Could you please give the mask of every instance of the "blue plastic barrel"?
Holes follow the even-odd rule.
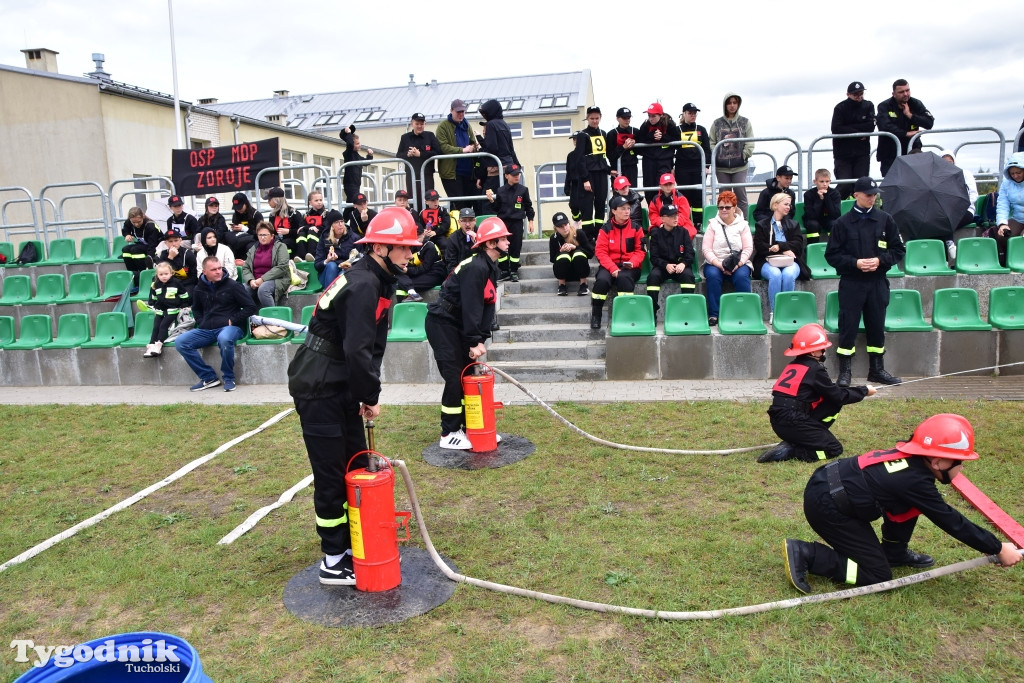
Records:
[[[57,682],[90,683],[124,683],[146,681],[157,681],[163,683],[213,683],[204,673],[197,652],[188,642],[174,635],[156,632],[133,632],[102,637],[79,645],[60,662],[65,666],[58,666],[56,653],[41,667],[34,667],[17,679],[15,683],[53,683]],[[161,650],[159,641],[163,641],[163,650],[174,656],[163,656],[164,661],[139,661],[143,658],[155,659]],[[27,654],[34,661],[37,655],[30,649]],[[173,662],[175,656],[179,661]]]

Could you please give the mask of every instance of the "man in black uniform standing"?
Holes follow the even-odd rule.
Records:
[[[634,147],[639,130],[631,125],[631,111],[625,107],[620,107],[616,113],[617,127],[609,131],[606,135],[608,160],[611,167],[611,175],[616,178],[620,173],[619,168],[621,159],[621,175],[629,179],[630,186],[636,186],[638,179],[638,157]]]
[[[700,185],[702,181],[702,169],[710,165],[711,153],[708,131],[702,126],[696,123],[697,113],[701,110],[692,103],[686,103],[683,107],[679,127],[681,141],[694,143],[703,149],[704,166],[701,165],[701,152],[692,145],[684,145],[678,148],[675,159],[675,178],[678,185]],[[692,223],[699,228],[703,224],[703,209],[705,202],[705,193],[703,188],[699,189],[679,190],[690,204]]]
[[[407,160],[412,166],[416,177],[411,177],[406,172],[406,187],[410,197],[416,197],[416,206],[421,209],[424,205],[422,196],[427,191],[434,189],[434,163],[427,163],[430,158],[440,154],[440,143],[433,132],[425,130],[425,115],[421,113],[413,113],[411,120],[411,131],[402,135],[400,139],[396,157]],[[425,188],[423,193],[418,191],[418,180],[422,177]]]
[[[893,566],[928,567],[935,563],[932,557],[907,548],[919,515],[923,515],[946,533],[979,552],[995,555],[1002,566],[1009,567],[1021,561],[1021,552],[1011,543],[1002,543],[990,532],[973,523],[945,502],[934,482],[949,484],[960,472],[964,461],[976,459],[973,428],[964,417],[953,414],[939,414],[922,421],[909,441],[897,443],[894,449],[872,451],[858,457],[835,461],[816,470],[805,488],[804,510],[808,523],[830,545],[787,539],[784,545],[787,570],[791,583],[802,593],[809,594],[812,590],[807,580],[807,573],[828,577],[839,583],[863,586],[891,580]],[[870,522],[883,515],[881,543]]]
[[[893,84],[893,96],[883,101],[878,105],[877,116],[877,130],[894,134],[900,140],[901,154],[908,154],[908,141],[922,129],[931,129],[934,124],[934,117],[921,101],[911,97],[909,83],[904,79],[898,79]],[[881,136],[878,143],[877,158],[881,167],[881,173],[884,178],[897,156],[895,143],[886,136]],[[919,138],[914,145],[915,150],[922,147],[922,142]]]
[[[609,164],[606,151],[607,142],[604,131],[600,129],[601,111],[599,107],[593,106],[587,108],[587,126],[576,136],[577,164],[577,176],[580,180],[582,190],[580,207],[581,227],[592,241],[596,239],[597,232],[604,223],[605,207],[608,200]]]
[[[860,318],[863,313],[869,362],[868,381],[897,385],[902,380],[885,371],[883,360],[885,336],[884,329],[885,315],[889,300],[889,284],[885,273],[905,256],[905,248],[895,222],[891,215],[873,207],[879,186],[869,177],[862,177],[856,181],[854,188],[855,206],[833,223],[832,231],[825,253],[825,260],[835,268],[840,277],[838,292],[839,302],[839,344],[837,348],[840,367],[837,383],[841,388],[851,386],[852,364]]]
[[[365,245],[367,255],[337,277],[318,298],[304,344],[298,349],[288,368],[289,390],[295,404],[314,478],[314,506],[317,530],[325,557],[319,568],[319,582],[328,585],[354,585],[345,473],[349,458],[367,448],[361,417],[371,421],[379,415],[380,371],[388,329],[388,311],[395,289],[396,275],[404,272],[412,254],[412,247],[419,246],[415,221],[407,210],[391,207],[382,210],[367,226],[365,235],[358,243]],[[367,467],[366,456],[355,459],[353,467]]]
[[[857,80],[848,85],[847,98],[835,106],[831,123],[831,134],[872,133],[875,128],[875,110],[872,102],[864,99],[864,85]],[[852,179],[870,175],[870,152],[871,142],[869,137],[833,139],[834,172],[836,179]],[[842,182],[838,187],[842,199],[848,199],[853,193],[853,182]]]

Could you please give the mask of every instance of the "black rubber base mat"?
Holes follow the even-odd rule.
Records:
[[[424,459],[428,464],[438,467],[471,470],[500,467],[516,463],[533,453],[536,449],[535,445],[524,437],[501,433],[502,440],[495,451],[477,453],[465,450],[453,450],[441,448],[437,442],[423,450]]]

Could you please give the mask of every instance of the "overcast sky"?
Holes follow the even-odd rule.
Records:
[[[596,102],[606,111],[605,127],[615,124],[610,115],[620,105],[640,111],[657,99],[675,116],[689,100],[703,109],[697,121],[707,126],[720,114],[723,95],[730,90],[743,95],[741,114],[751,119],[756,135],[793,137],[805,146],[828,131],[832,110],[851,80],[863,81],[874,104],[890,96],[892,80],[903,77],[936,118],[936,128],[991,126],[1013,139],[1024,117],[1024,52],[1014,45],[1024,23],[1024,1],[1007,0],[981,2],[875,3],[856,7],[844,2],[744,2],[718,3],[617,2],[618,10],[599,3],[556,3],[531,0],[486,3],[360,2],[288,3],[254,0],[244,3],[173,0],[179,93],[187,102],[214,96],[222,102],[264,98],[281,88],[297,94],[405,85],[411,72],[420,83],[592,69]],[[79,76],[93,70],[92,52],[104,53],[112,79],[167,93],[173,92],[167,1],[117,0],[74,2],[63,0],[0,0],[0,63],[24,67],[23,48],[47,48],[57,51],[59,72]],[[966,147],[961,157],[972,170],[997,164],[995,145]],[[965,136],[949,134],[925,138],[951,148]],[[831,158],[816,154],[814,166],[831,165]]]

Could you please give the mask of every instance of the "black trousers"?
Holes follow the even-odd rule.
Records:
[[[133,273],[133,286],[139,286],[139,274],[144,270],[152,266],[153,260],[149,252],[149,246],[136,242],[124,244],[121,255],[126,268]]]
[[[404,298],[407,294],[409,289],[414,289],[419,291],[426,291],[443,283],[446,275],[428,273],[412,276],[402,274],[397,276],[396,295]]]
[[[469,358],[469,349],[464,340],[461,329],[451,322],[428,314],[425,323],[426,333],[439,371],[444,381],[441,403],[441,426],[442,434],[447,434],[464,428],[465,423],[463,390],[461,381],[463,370],[474,361]]]
[[[836,352],[848,356],[853,355],[861,316],[863,314],[866,335],[867,353],[883,353],[885,338],[884,326],[886,311],[890,298],[888,280],[884,277],[872,279],[856,279],[841,277],[838,289],[839,309],[839,341]]]
[[[176,322],[177,314],[162,314],[156,316],[150,339],[150,344],[158,342],[164,342],[167,338],[171,326]]]
[[[642,162],[643,166],[644,186],[655,186],[655,190],[645,191],[645,198],[649,205],[657,195],[660,190],[656,187],[659,185],[660,176],[664,173],[672,172],[674,163],[671,155],[665,159],[658,158],[645,155]]]
[[[594,233],[596,238],[596,231],[605,223],[605,211],[608,200],[609,176],[607,171],[591,171],[585,180],[590,181],[591,189],[588,193],[583,187],[583,182],[580,183],[580,218],[582,226],[590,237],[589,227],[595,227]]]
[[[687,200],[691,208],[691,220],[700,232],[703,219],[703,209],[705,201],[705,194],[703,189],[692,189],[688,190],[678,190]],[[687,185],[700,184],[701,180],[701,174],[700,170],[682,170],[677,167],[675,172],[677,185]]]
[[[906,548],[916,525],[916,517],[900,524],[884,519],[881,530],[884,541],[880,542],[871,523],[847,515],[839,511],[830,493],[825,468],[821,467],[813,474],[804,492],[804,512],[809,524],[828,545],[813,543],[814,553],[809,569],[810,573],[831,578],[837,582],[855,585],[868,585],[893,579],[887,553],[899,556]]]
[[[811,417],[806,413],[790,409],[771,407],[768,412],[772,429],[780,439],[795,446],[795,458],[807,462],[816,462],[837,457],[843,453],[843,445],[830,431],[831,423],[824,423]]]
[[[634,159],[634,163],[629,165],[623,164],[621,172],[621,175],[625,177],[629,180],[631,188],[636,188],[638,183],[639,166],[635,162],[635,157]]]
[[[682,273],[669,273],[662,267],[652,267],[647,279],[646,292],[652,298],[654,311],[656,315],[660,307],[661,284],[668,280],[672,280],[680,284],[681,293],[693,293],[695,289],[695,280],[692,265],[687,265]]]
[[[590,264],[588,259],[584,253],[578,249],[571,252],[559,254],[552,266],[555,278],[559,280],[574,281],[578,281],[588,277],[590,273]]]
[[[447,197],[468,196],[477,196],[481,193],[476,187],[474,178],[471,176],[461,176],[457,175],[452,179],[440,178]],[[478,202],[473,200],[461,200],[450,202],[450,210],[454,213],[463,208],[472,208],[476,209]]]
[[[870,154],[854,157],[838,157],[834,158],[834,180],[851,178],[856,179],[869,175],[870,167]],[[836,185],[842,199],[847,199],[851,197],[853,193],[853,182],[846,182]]]

